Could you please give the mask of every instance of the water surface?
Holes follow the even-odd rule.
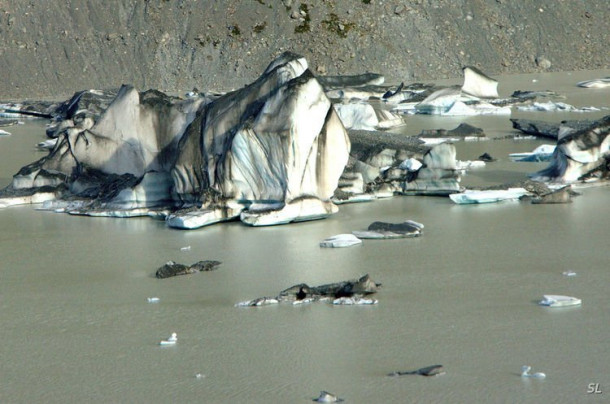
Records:
[[[353,403],[428,402],[598,402],[610,392],[610,311],[607,207],[610,201],[609,187],[582,189],[583,195],[567,205],[535,205],[520,202],[473,206],[456,206],[446,197],[403,197],[362,204],[342,205],[339,213],[326,220],[256,229],[236,223],[220,224],[193,231],[171,230],[162,222],[146,218],[122,219],[78,217],[35,210],[31,205],[0,210],[0,304],[2,316],[0,355],[0,402],[105,402],[306,403],[326,389]],[[366,273],[382,285],[377,306],[337,307],[325,304],[247,308],[234,308],[235,302],[273,294],[300,282],[316,285],[359,277]],[[500,161],[465,176],[464,184],[489,184],[521,179],[546,164],[509,162],[509,152],[530,151],[545,140],[490,140],[485,142],[457,143],[458,158],[467,161],[487,151]],[[502,96],[517,89],[551,89],[568,95],[567,103],[610,107],[608,91],[575,88],[576,81],[610,75],[610,71],[511,76],[500,79]],[[364,229],[374,220],[397,222],[407,219],[423,222],[426,230],[422,238],[386,241],[367,240],[360,246],[344,249],[320,249],[317,243],[330,235]],[[6,186],[18,168],[44,155],[33,147],[44,138],[44,121],[33,121],[9,129],[14,135],[0,139],[0,186]],[[482,128],[495,139],[513,133],[508,117],[476,117],[468,118],[408,117],[404,133],[417,134],[420,128],[453,128],[463,121]],[[218,271],[162,280],[154,279],[155,270],[169,259],[188,264],[208,258],[223,261]],[[543,294],[567,294],[583,299],[581,308],[549,309],[537,305]],[[610,111],[581,114],[515,112],[513,116],[559,122],[564,119],[597,119]],[[442,363],[448,374],[433,379],[416,376],[388,377],[387,372],[411,369]],[[518,376],[522,365],[547,374],[546,380],[525,380]],[[177,331],[178,345],[160,348],[158,342]],[[599,383],[603,394],[587,396],[588,383]],[[152,295],[162,299],[158,304],[146,303]],[[561,274],[570,270],[578,274],[573,278]]]

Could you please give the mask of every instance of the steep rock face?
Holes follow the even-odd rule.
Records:
[[[607,178],[609,169],[610,153],[610,115],[595,122],[583,129],[565,133],[559,139],[550,164],[547,168],[532,175],[536,180],[564,183],[570,183],[580,180],[585,180],[590,177]]]
[[[154,90],[139,94],[132,86],[123,86],[103,113],[80,119],[77,125],[68,113],[52,135],[58,137],[57,144],[48,156],[22,169],[14,178],[12,184],[0,193],[0,201],[6,205],[41,201],[41,192],[45,190],[44,199],[81,200],[78,204],[71,203],[69,211],[73,213],[113,216],[148,215],[147,208],[178,210],[169,216],[168,223],[172,227],[193,228],[239,217],[249,225],[267,225],[325,217],[338,210],[330,200],[348,158],[350,143],[346,131],[321,86],[308,69],[306,59],[287,52],[272,62],[259,79],[247,87],[212,100],[201,95],[181,101]],[[66,207],[65,202],[48,203],[49,208]]]

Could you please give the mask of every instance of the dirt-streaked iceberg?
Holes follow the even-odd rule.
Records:
[[[202,96],[177,99],[156,91],[138,93],[132,86],[123,86],[105,111],[86,125],[68,125],[59,136],[57,144],[48,156],[23,168],[8,187],[0,192],[0,204],[31,203],[48,199],[47,208],[70,207],[64,210],[71,213],[113,216],[166,215],[169,226],[181,228],[195,228],[216,222],[238,218],[249,225],[268,225],[326,217],[338,210],[330,200],[348,159],[350,144],[346,131],[320,84],[309,70],[305,59],[292,53],[285,53],[272,62],[258,80],[248,86],[215,99]]]

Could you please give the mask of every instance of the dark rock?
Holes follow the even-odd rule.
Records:
[[[435,138],[440,137],[460,138],[471,137],[476,137],[481,138],[486,137],[484,131],[480,128],[471,125],[466,123],[461,123],[459,126],[451,130],[439,129],[423,130],[417,137]]]
[[[395,223],[375,222],[370,225],[366,231],[356,231],[352,232],[357,238],[372,239],[406,238],[409,237],[417,237],[421,235],[424,226],[422,224],[409,220],[402,223],[394,224]]]
[[[354,298],[356,300],[364,296],[376,293],[381,285],[380,283],[375,283],[368,274],[358,279],[328,284],[312,287],[303,283],[292,286],[280,292],[277,297],[262,297],[238,303],[236,306],[247,307],[260,306],[285,302],[299,303],[305,301],[333,300],[339,298]],[[355,304],[373,304],[377,302],[370,300],[362,303],[352,303]]]
[[[489,154],[486,151],[485,153],[479,156],[478,159],[485,162],[493,162],[498,160]]]
[[[173,261],[169,261],[157,270],[156,275],[157,278],[162,279],[181,275],[185,275],[192,274],[202,271],[210,271],[215,270],[217,266],[218,266],[222,263],[218,261],[209,260],[204,261],[200,261],[188,266],[182,264],[176,263]]]
[[[434,376],[444,375],[446,373],[442,365],[434,365],[422,368],[412,371],[398,371],[388,374],[388,376],[396,376],[411,375]]]
[[[557,204],[570,203],[572,202],[571,186],[566,186],[554,191],[544,194],[543,194],[536,198],[532,199],[532,204]]]
[[[518,119],[513,118],[511,121],[514,129],[516,129],[528,135],[543,137],[558,140],[560,133],[563,134],[570,131],[577,131],[582,130],[590,126],[594,122],[586,120],[567,120],[563,121],[559,124],[536,120]]]

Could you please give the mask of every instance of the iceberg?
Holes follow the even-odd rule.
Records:
[[[506,190],[469,190],[459,193],[450,194],[449,197],[455,204],[477,204],[492,203],[509,200],[516,200],[528,193],[528,191],[523,188],[510,188]]]
[[[543,295],[543,299],[538,303],[543,306],[554,307],[562,307],[577,306],[582,304],[582,300],[578,298],[569,296],[559,295]]]
[[[582,81],[577,83],[578,88],[579,87],[586,88],[592,88],[599,89],[606,88],[610,87],[610,77],[606,77],[606,78],[597,79]]]
[[[518,153],[513,153],[509,154],[509,158],[514,161],[523,162],[541,162],[550,160],[557,146],[548,144],[544,144],[535,148],[532,152]]]

